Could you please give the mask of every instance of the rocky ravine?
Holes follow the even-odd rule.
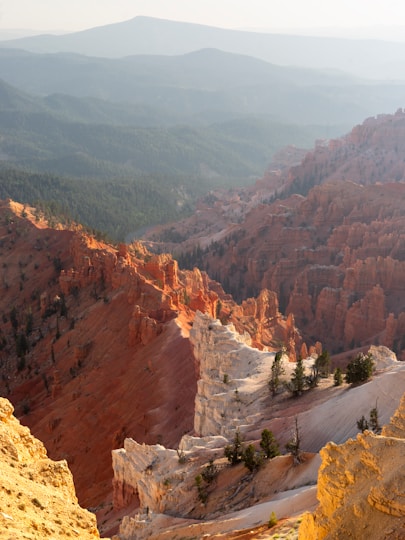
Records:
[[[0,538],[5,540],[14,539],[72,539],[89,540],[99,538],[95,516],[79,506],[75,492],[72,476],[65,461],[54,462],[48,459],[44,445],[31,435],[29,429],[21,425],[13,415],[13,407],[8,400],[0,397],[0,449],[1,453],[0,470],[1,483],[0,494]]]
[[[341,387],[319,388],[297,400],[282,394],[275,399],[270,398],[267,384],[274,354],[251,349],[244,339],[208,316],[200,314],[195,319],[191,337],[200,366],[201,377],[196,398],[194,428],[199,437],[184,436],[177,449],[167,449],[160,445],[146,446],[127,438],[124,448],[113,451],[115,503],[120,508],[128,507],[129,511],[122,524],[117,538],[124,540],[144,538],[170,538],[225,533],[266,523],[272,510],[279,518],[298,514],[315,506],[315,485],[319,463],[316,453],[331,439],[336,443],[342,443],[357,434],[356,419],[363,414],[367,416],[377,397],[381,422],[387,422],[398,405],[405,385],[405,364],[398,362],[387,348],[373,348],[372,352],[377,364],[377,373],[373,380],[357,388]],[[242,464],[231,469],[223,455],[223,449],[239,427],[246,440],[257,443],[261,430],[266,427],[272,430],[282,445],[290,438],[296,417],[303,437],[302,448],[315,453],[304,454],[302,463],[295,467],[291,456],[285,455],[270,460],[255,474],[249,474]],[[220,471],[214,484],[207,487],[208,499],[204,505],[199,500],[194,478],[203,471],[211,458]],[[133,500],[139,500],[139,510],[132,511]],[[292,368],[284,359],[287,377]],[[224,383],[223,374],[228,373],[229,379]]]

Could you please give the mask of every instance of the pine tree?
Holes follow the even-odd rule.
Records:
[[[299,357],[296,363],[296,366],[291,379],[289,387],[295,396],[300,396],[304,389],[306,381],[305,378],[305,369],[303,363],[302,357]]]
[[[369,425],[364,415],[362,415],[362,417],[358,420],[357,421],[357,425],[358,429],[362,432],[369,429]]]
[[[276,456],[280,455],[279,446],[272,432],[268,429],[264,429],[261,434],[261,438],[260,445],[264,453],[266,458],[270,459]]]
[[[339,367],[335,369],[334,376],[334,386],[338,386],[342,385],[343,380],[343,376],[341,368],[340,369]]]
[[[235,465],[242,461],[242,457],[244,448],[243,449],[242,438],[238,428],[235,433],[234,439],[232,445],[227,445],[224,449],[224,454],[227,458],[231,465]]]
[[[242,460],[245,466],[252,472],[258,469],[262,465],[263,461],[263,456],[257,452],[253,444],[250,444],[243,450],[242,455]]]
[[[271,378],[269,382],[269,386],[273,397],[275,396],[281,384],[280,377],[285,372],[281,362],[282,360],[282,351],[278,351],[275,356],[271,369]]]
[[[328,377],[330,372],[330,364],[331,362],[329,352],[325,350],[318,357],[315,362],[315,365],[317,376],[324,377]]]
[[[355,384],[366,381],[371,377],[374,369],[374,363],[371,354],[364,355],[363,353],[360,353],[348,364],[345,378],[346,382]]]
[[[293,457],[295,465],[301,463],[301,447],[300,449],[301,441],[299,432],[298,421],[297,417],[295,417],[295,428],[293,432],[292,437],[287,443],[285,447],[290,452]]]
[[[379,423],[379,416],[377,406],[377,402],[375,408],[371,409],[370,412],[370,421],[369,423],[370,427],[374,433],[380,433],[381,431],[381,427]]]

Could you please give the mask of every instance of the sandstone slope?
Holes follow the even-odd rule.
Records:
[[[321,450],[322,464],[320,468],[318,482],[318,493],[319,505],[315,513],[306,515],[300,527],[299,536],[300,540],[330,540],[338,538],[367,538],[371,540],[393,539],[398,540],[405,538],[405,394],[391,422],[384,427],[381,436],[367,431],[339,446],[331,443]]]
[[[13,415],[13,407],[8,400],[0,397],[0,448],[2,455],[0,466],[1,487],[0,492],[0,538],[8,540],[12,538],[36,540],[77,538],[81,540],[88,540],[100,537],[97,529],[95,516],[79,506],[75,492],[72,476],[65,461],[54,462],[48,459],[44,445],[32,436],[28,428],[22,426]]]

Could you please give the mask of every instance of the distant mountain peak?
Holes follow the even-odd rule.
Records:
[[[96,57],[116,58],[134,55],[181,55],[201,49],[211,48],[253,57],[278,65],[322,69],[342,70],[358,76],[374,79],[399,79],[405,59],[405,43],[393,43],[376,40],[361,40],[325,37],[316,37],[250,32],[145,16],[138,16],[128,20],[63,35],[42,35],[0,42],[0,46],[19,48],[38,53],[72,52]]]

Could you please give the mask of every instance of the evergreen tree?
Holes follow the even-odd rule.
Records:
[[[342,371],[339,367],[335,369],[334,376],[334,386],[338,386],[342,385],[343,380],[343,376]]]
[[[372,375],[374,367],[374,363],[371,354],[364,355],[363,353],[360,353],[348,364],[345,378],[346,382],[356,384],[354,383],[364,382],[368,380]]]
[[[317,376],[324,377],[328,377],[330,372],[330,364],[331,362],[329,352],[325,350],[318,357],[315,362],[315,365]]]
[[[289,387],[292,392],[294,396],[300,396],[304,389],[306,383],[305,374],[305,369],[303,363],[302,357],[299,357],[296,363],[296,366],[290,381]]]
[[[252,472],[256,470],[261,466],[263,462],[263,458],[256,450],[253,444],[250,444],[243,450],[242,455],[242,460],[245,466]]]
[[[374,433],[380,433],[381,431],[381,427],[379,423],[379,415],[377,407],[377,402],[375,408],[371,409],[370,412],[370,421],[369,423],[370,427]]]
[[[284,369],[282,365],[282,351],[278,351],[276,354],[272,364],[271,371],[271,378],[269,382],[269,386],[273,397],[275,396],[281,384],[281,380],[280,379],[281,375],[285,373]]]
[[[364,415],[362,415],[362,417],[357,421],[357,425],[358,429],[362,432],[369,429],[369,425]]]
[[[295,417],[295,428],[293,432],[292,437],[287,443],[285,447],[290,452],[293,457],[295,465],[301,463],[301,447],[300,449],[301,441],[299,432],[298,421],[297,417]]]
[[[236,465],[238,463],[242,461],[242,457],[244,448],[243,449],[242,438],[238,428],[235,433],[234,439],[232,445],[227,445],[224,449],[224,455],[232,465]]]
[[[272,432],[268,429],[264,429],[261,434],[261,438],[260,445],[264,453],[266,458],[270,459],[276,456],[280,455],[279,446]]]

